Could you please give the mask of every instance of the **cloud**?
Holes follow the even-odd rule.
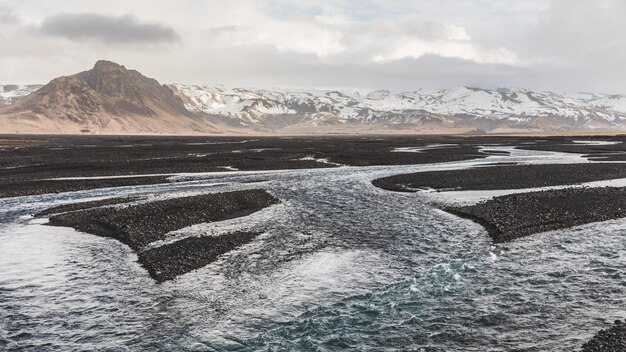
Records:
[[[462,26],[425,19],[415,15],[398,15],[366,22],[361,22],[349,29],[352,40],[357,44],[353,46],[354,50],[370,51],[368,55],[373,62],[384,62],[395,61],[409,58],[418,59],[426,55],[435,55],[448,58],[455,58],[479,63],[492,64],[518,64],[517,54],[503,46],[492,48],[486,47],[474,40],[466,28]]]
[[[0,27],[12,26],[16,25],[19,21],[19,19],[13,9],[6,7],[0,6]]]
[[[223,47],[228,47],[255,46],[260,45],[273,47],[282,52],[290,52],[308,54],[313,54],[317,56],[322,57],[338,53],[348,49],[340,43],[342,37],[342,33],[331,28],[325,28],[322,26],[317,26],[313,23],[291,23],[266,21],[265,25],[259,27],[245,26],[225,26],[213,28],[209,31],[213,38],[213,42]]]
[[[622,0],[598,0],[593,2],[577,0],[553,0],[550,7],[540,18],[537,26],[531,34],[531,50],[542,54],[544,58],[566,65],[590,64],[594,65],[612,62],[621,65],[626,57],[626,23],[623,19],[623,15],[626,11],[626,2]]]
[[[0,81],[39,83],[91,67],[96,60],[106,58],[136,69],[161,81],[236,86],[328,88],[351,88],[407,90],[423,87],[442,88],[463,85],[491,88],[517,86],[542,90],[626,93],[626,22],[619,16],[626,12],[626,0],[526,0],[522,1],[450,0],[312,0],[306,1],[280,0],[60,0],[53,3],[46,0],[0,0]],[[75,14],[58,14],[59,4]]]
[[[261,14],[251,24],[241,25],[228,25],[211,28],[208,41],[223,48],[240,46],[270,46],[281,52],[289,52],[315,55],[328,61],[364,63],[397,61],[408,58],[416,59],[430,54],[482,63],[495,63],[514,64],[518,62],[517,55],[511,50],[503,46],[492,48],[485,47],[474,41],[466,28],[452,24],[442,23],[412,15],[397,15],[368,20],[355,19],[341,14],[321,14],[304,18],[300,17],[292,18],[282,16],[277,18]]]
[[[527,69],[504,64],[483,64],[461,59],[443,57],[439,55],[427,54],[417,58],[406,58],[398,60],[382,62],[373,62],[365,60],[360,62],[348,61],[339,62],[317,57],[313,54],[306,54],[291,52],[281,52],[270,46],[247,46],[227,49],[218,56],[203,59],[207,65],[191,66],[175,61],[168,64],[180,67],[185,67],[187,71],[179,72],[177,76],[170,79],[185,83],[202,83],[212,85],[222,84],[233,87],[239,86],[268,88],[275,87],[336,89],[390,89],[396,91],[414,90],[421,87],[444,88],[461,85],[490,88],[508,86],[510,82],[520,83],[520,78],[528,74]]]
[[[76,14],[63,13],[48,17],[41,24],[40,29],[42,33],[65,38],[75,41],[85,41],[94,40],[108,44],[131,44],[140,43],[151,44],[173,42],[180,39],[178,33],[173,29],[157,23],[142,23],[136,17],[131,15],[115,16],[108,16],[95,13],[82,13]]]

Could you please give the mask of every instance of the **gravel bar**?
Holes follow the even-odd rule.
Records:
[[[278,202],[276,198],[265,191],[260,189],[250,190],[209,194],[156,201],[118,208],[99,208],[56,215],[51,217],[48,225],[71,227],[77,230],[100,236],[114,238],[128,245],[136,251],[155,241],[164,239],[166,233],[199,223],[219,221],[248,215]]]
[[[626,351],[626,323],[625,323],[617,319],[611,328],[601,330],[589,341],[583,345],[582,352],[622,352]]]
[[[453,190],[457,191],[470,190],[488,190],[517,189],[579,184],[580,183],[613,179],[626,178],[626,164],[602,163],[586,163],[582,164],[519,165],[510,165],[487,167],[480,167],[468,169],[411,173],[398,175],[377,179],[372,182],[376,186],[388,190],[404,192],[414,192],[420,189],[432,188],[438,190]]]
[[[605,187],[603,188],[573,188],[506,195],[494,198],[471,206],[451,207],[443,208],[448,212],[474,221],[483,225],[496,243],[506,242],[532,234],[571,227],[589,223],[626,217],[626,187],[617,188]]]
[[[238,232],[217,237],[192,237],[141,252],[142,248],[151,243],[165,238],[168,232],[196,224],[224,220],[248,215],[278,202],[278,199],[261,189],[254,189],[169,199],[119,207],[94,208],[53,215],[50,219],[49,225],[71,227],[77,230],[100,236],[114,238],[126,244],[139,253],[139,262],[158,283],[172,279],[177,276],[199,268],[216,260],[218,256],[249,242],[260,233],[254,232]]]
[[[88,209],[112,205],[123,204],[133,202],[143,198],[135,196],[133,197],[125,197],[111,198],[100,200],[74,203],[57,206],[46,209],[35,214],[36,217],[49,216],[47,215],[57,214],[74,211],[84,210]]]
[[[169,244],[147,250],[143,252],[139,253],[139,262],[157,282],[162,282],[173,279],[177,276],[205,266],[217,260],[219,256],[252,241],[256,237],[262,233],[256,232],[236,232],[218,236],[191,237]]]

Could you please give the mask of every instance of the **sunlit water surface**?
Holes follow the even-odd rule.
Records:
[[[466,200],[463,194],[395,193],[372,187],[371,180],[382,176],[413,171],[461,168],[497,162],[553,163],[587,162],[577,155],[513,150],[512,156],[493,156],[488,159],[428,165],[377,167],[345,167],[333,169],[188,175],[183,183],[98,190],[0,200],[0,350],[18,351],[79,350],[137,351],[221,351],[225,350],[316,351],[358,350],[369,351],[573,351],[606,322],[625,316],[626,220],[617,220],[532,236],[495,247],[482,227],[434,208],[432,201]],[[264,187],[283,202],[244,218],[194,226],[172,233],[169,241],[195,235],[217,235],[240,229],[257,229],[265,232],[255,241],[221,257],[219,261],[165,284],[156,284],[136,262],[136,254],[117,241],[62,228],[46,226],[28,215],[54,204],[116,196],[150,193],[156,198]]]

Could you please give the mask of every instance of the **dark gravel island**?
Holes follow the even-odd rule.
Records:
[[[261,233],[257,232],[237,232],[219,236],[190,237],[171,244],[168,244],[144,251],[139,253],[139,263],[146,268],[152,277],[159,282],[170,280],[177,276],[202,267],[216,260],[220,255],[230,251],[233,249],[250,242]]]
[[[168,232],[196,224],[224,220],[248,215],[279,202],[279,200],[262,189],[219,193],[163,200],[124,206],[96,208],[70,212],[52,216],[48,225],[71,227],[77,230],[100,236],[114,238],[126,244],[139,253],[146,245],[165,238]],[[187,239],[140,253],[140,262],[154,278],[161,282],[208,264],[224,253],[252,240],[258,233],[235,233],[216,237]]]
[[[438,190],[484,190],[517,189],[563,185],[571,185],[586,182],[626,178],[626,164],[600,163],[585,163],[579,164],[520,165],[510,165],[486,167],[478,167],[469,169],[425,172],[398,175],[377,179],[372,182],[375,186],[392,191],[409,192],[414,192],[420,189],[431,188]]]
[[[474,221],[483,225],[496,243],[506,242],[522,237],[537,233],[560,229],[595,222],[604,221],[626,217],[626,188],[573,188],[506,195],[494,198],[471,206],[451,207],[443,208],[449,212]]]

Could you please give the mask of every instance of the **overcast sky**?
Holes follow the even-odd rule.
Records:
[[[90,69],[98,58],[112,60],[164,82],[256,87],[324,88],[412,90],[420,87],[443,88],[462,85],[487,88],[522,87],[539,90],[626,93],[626,0],[407,0],[131,0],[0,0],[0,83],[44,83],[55,77]]]

